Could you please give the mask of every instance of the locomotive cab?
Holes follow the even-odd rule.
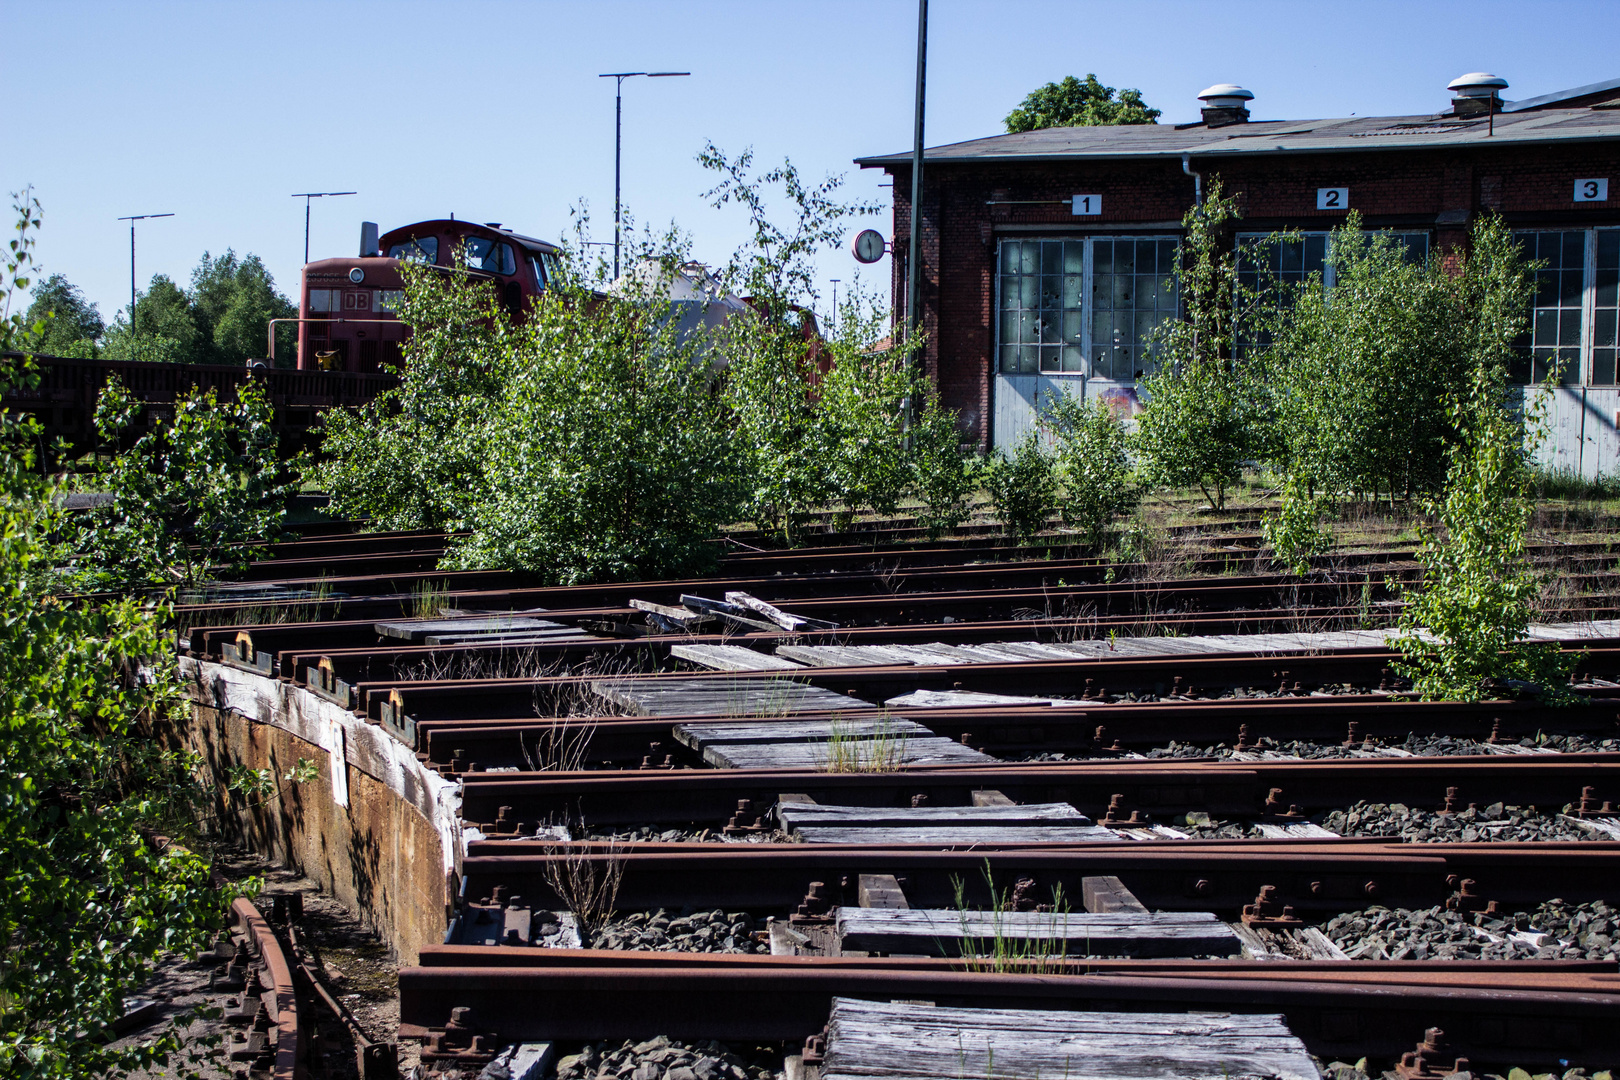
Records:
[[[304,266],[301,284],[297,368],[373,372],[401,363],[401,348],[409,330],[396,315],[404,289],[399,267],[404,261],[455,269],[457,251],[465,252],[461,272],[494,283],[499,301],[515,321],[522,321],[530,304],[556,279],[559,249],[548,242],[516,234],[497,223],[479,224],[451,219],[420,222],[377,236],[369,222],[362,229],[361,253],[358,257],[316,260]]]

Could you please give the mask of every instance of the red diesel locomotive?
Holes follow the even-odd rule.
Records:
[[[403,287],[399,267],[405,261],[449,268],[455,266],[457,250],[464,252],[463,270],[469,275],[494,282],[499,300],[514,319],[521,319],[531,299],[541,294],[557,273],[559,249],[551,243],[517,234],[494,223],[479,224],[451,219],[423,221],[395,229],[378,238],[376,224],[363,222],[359,257],[318,259],[303,267],[296,360],[298,368],[370,373],[398,364],[407,330],[395,314]]]

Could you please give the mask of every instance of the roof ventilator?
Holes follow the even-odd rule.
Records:
[[[1472,118],[1485,116],[1501,111],[1502,103],[1500,92],[1509,85],[1506,80],[1487,72],[1475,72],[1460,76],[1449,83],[1447,88],[1453,92],[1452,106],[1454,115],[1460,118]]]
[[[1203,104],[1201,111],[1202,121],[1208,127],[1212,128],[1247,122],[1250,116],[1246,103],[1254,98],[1253,93],[1232,83],[1212,85],[1197,96]]]

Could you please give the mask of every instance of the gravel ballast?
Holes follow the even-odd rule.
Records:
[[[748,912],[726,912],[720,909],[673,915],[663,908],[656,911],[633,913],[614,920],[596,932],[592,938],[592,948],[632,951],[672,951],[747,954],[769,954],[769,945],[754,938],[755,920]]]
[[[1320,929],[1353,960],[1452,959],[1555,959],[1620,960],[1620,912],[1604,901],[1576,905],[1554,898],[1532,911],[1500,915],[1458,913],[1438,907],[1423,909],[1392,909],[1376,906],[1335,916]]]
[[[767,1051],[741,1054],[721,1043],[712,1041],[685,1043],[660,1036],[640,1043],[626,1041],[617,1046],[604,1042],[586,1046],[581,1052],[561,1058],[556,1067],[556,1080],[774,1080],[781,1076],[779,1056]]]

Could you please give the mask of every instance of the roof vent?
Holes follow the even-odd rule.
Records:
[[[1509,85],[1506,80],[1487,72],[1475,72],[1460,76],[1449,83],[1447,88],[1453,92],[1452,106],[1454,115],[1463,118],[1484,116],[1500,109],[1502,104],[1500,93]]]
[[[1215,84],[1201,92],[1198,97],[1203,104],[1201,112],[1203,123],[1210,128],[1246,122],[1250,115],[1245,103],[1253,99],[1253,93],[1235,84]]]

